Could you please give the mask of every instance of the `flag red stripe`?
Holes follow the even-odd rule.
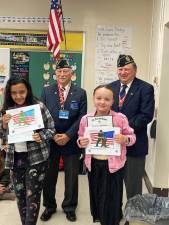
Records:
[[[57,42],[59,42],[60,44],[61,40],[60,35],[59,28],[58,24],[60,24],[59,18],[56,12],[57,11],[52,10],[51,15],[52,19],[51,17],[51,23],[50,23],[52,31],[54,37],[53,44]]]
[[[58,15],[56,11],[54,11],[57,24],[58,28],[59,35],[58,33],[58,35],[60,39],[60,42],[64,40],[63,39],[62,33],[60,19],[61,21],[61,16]],[[62,13],[61,14],[62,16]]]
[[[60,20],[62,16],[62,12],[60,7],[59,5],[56,9],[55,7],[53,8],[51,7],[49,19],[49,24],[47,38],[47,43],[48,51],[51,51],[56,59],[59,55],[60,51],[60,44],[63,39],[62,33]],[[57,1],[53,1],[51,2],[56,4],[54,5],[61,3]]]

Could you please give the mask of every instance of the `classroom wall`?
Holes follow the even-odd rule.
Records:
[[[89,108],[88,106],[89,111],[93,109],[92,102],[92,92],[94,87],[95,65],[95,59],[96,29],[97,25],[122,26],[131,27],[133,31],[132,40],[133,55],[138,65],[138,76],[145,80],[149,80],[149,74],[148,70],[149,60],[150,38],[151,34],[151,26],[152,10],[153,0],[108,0],[104,1],[100,0],[84,0],[86,1],[78,0],[62,0],[63,8],[65,17],[71,17],[72,23],[70,24],[65,24],[66,30],[75,31],[84,31],[86,35],[85,42],[85,55],[84,70],[83,87],[88,90]],[[1,4],[0,11],[0,16],[48,16],[49,12],[49,0],[32,0],[26,1],[20,0],[10,1],[8,0],[4,1],[0,0]],[[24,29],[47,30],[47,24],[24,24],[0,23],[0,28]]]
[[[96,29],[97,25],[122,26],[127,26],[131,27],[133,31],[132,42],[133,51],[133,55],[138,65],[138,76],[145,80],[149,80],[148,73],[149,49],[151,30],[152,6],[153,1],[149,0],[141,0],[143,1],[135,0],[110,0],[104,1],[98,0],[90,1],[88,0],[84,1],[72,0],[67,1],[63,1],[65,11],[65,15],[72,17],[72,25],[67,26],[68,29],[79,30],[83,30],[86,34],[85,62],[84,87],[86,87],[90,90],[89,99],[92,99],[91,94],[94,87],[95,65],[95,51]],[[89,110],[92,109],[91,102],[90,100]],[[76,3],[76,11],[74,6]]]
[[[164,3],[164,22],[162,23],[167,24],[169,21],[169,1],[167,1],[165,0]]]
[[[166,74],[168,73],[168,68],[165,69],[165,57],[164,34],[168,35],[168,30],[164,31],[165,24],[169,23],[169,0],[108,0],[104,1],[100,0],[68,0],[70,1],[62,0],[63,8],[65,17],[70,17],[72,22],[69,24],[65,24],[66,30],[73,31],[85,31],[85,57],[84,68],[83,87],[87,90],[89,102],[89,111],[93,109],[92,102],[92,92],[94,87],[95,63],[95,59],[96,29],[97,25],[122,26],[128,26],[132,28],[133,32],[132,41],[133,55],[138,65],[138,77],[153,83],[155,87],[156,107],[158,111],[157,140],[150,139],[149,143],[150,147],[149,154],[147,158],[146,169],[148,175],[153,186],[158,187],[169,187],[169,171],[167,166],[169,158],[168,133],[168,129],[165,122],[167,109],[167,104],[163,101],[167,84],[169,83],[169,78]],[[26,1],[20,0],[10,1],[8,0],[4,1],[0,0],[1,4],[0,11],[0,16],[48,16],[49,12],[49,0],[32,0]],[[0,28],[23,29],[47,30],[48,24],[24,24],[0,23]]]
[[[169,107],[168,103],[169,95],[167,91],[168,90],[169,76],[169,66],[168,62],[169,56],[169,45],[168,47],[169,39],[169,0],[154,0],[153,14],[152,27],[153,34],[151,39],[150,60],[150,76],[154,82],[156,100],[157,122],[157,136],[156,140],[151,140],[150,144],[149,153],[148,158],[147,156],[146,170],[153,186],[161,189],[165,188],[169,188],[169,153],[168,130],[168,121]]]

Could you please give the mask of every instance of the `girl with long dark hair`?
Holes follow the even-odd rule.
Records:
[[[36,225],[37,220],[39,212],[40,204],[40,200],[44,177],[45,177],[45,171],[47,167],[47,161],[49,154],[48,142],[53,136],[55,132],[53,120],[48,110],[43,103],[37,100],[33,95],[31,86],[28,81],[21,77],[13,77],[8,80],[5,90],[4,97],[4,102],[2,110],[2,128],[7,137],[8,131],[8,124],[12,115],[6,114],[6,110],[13,109],[21,107],[28,106],[35,104],[39,104],[41,111],[44,124],[44,128],[39,130],[34,131],[33,137],[33,141],[22,142],[13,144],[8,144],[7,139],[5,140],[8,145],[6,152],[5,167],[12,170],[12,177],[19,211],[21,220],[23,225]]]

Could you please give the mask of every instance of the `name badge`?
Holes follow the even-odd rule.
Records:
[[[59,110],[59,119],[69,119],[69,111],[65,110]]]

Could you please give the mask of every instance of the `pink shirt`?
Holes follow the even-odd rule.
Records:
[[[113,111],[110,111],[109,115],[112,115],[113,126],[116,127],[120,127],[121,133],[122,134],[128,137],[129,137],[130,141],[127,145],[128,146],[130,146],[134,144],[136,140],[136,137],[134,133],[134,130],[129,126],[127,117],[123,114],[121,113],[117,113]],[[121,155],[119,156],[108,156],[108,164],[110,173],[114,173],[115,172],[124,166],[126,159],[126,144],[122,144],[121,147]],[[89,113],[82,117],[80,124],[78,133],[79,137],[84,137],[85,127],[87,127],[87,117],[89,116],[93,116],[96,114],[94,113]],[[89,171],[91,171],[91,161],[92,155],[85,154],[85,164]],[[77,142],[80,148],[80,146],[78,140]]]

